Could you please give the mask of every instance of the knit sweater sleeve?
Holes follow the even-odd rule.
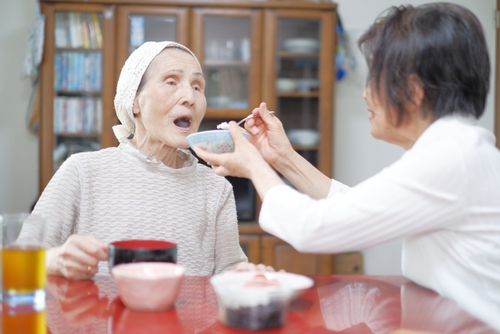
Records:
[[[55,247],[64,243],[70,235],[74,233],[77,227],[76,223],[79,212],[81,188],[81,177],[80,166],[78,160],[75,156],[70,156],[61,166],[52,178],[40,197],[33,211],[33,214],[41,214],[46,221],[45,241],[47,248]]]
[[[241,248],[239,241],[237,219],[236,210],[236,206],[233,191],[228,181],[224,189],[223,196],[221,196],[222,203],[221,208],[217,217],[216,237],[215,270],[214,274],[217,274],[227,270],[233,269],[239,262],[247,262],[248,260]]]

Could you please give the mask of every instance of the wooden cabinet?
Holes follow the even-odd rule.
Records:
[[[221,121],[242,119],[263,100],[280,117],[296,150],[327,175],[331,176],[333,161],[333,98],[334,82],[336,5],[329,1],[309,0],[222,0],[216,1],[194,0],[41,0],[42,11],[46,16],[44,56],[40,71],[41,90],[40,145],[40,192],[44,189],[58,166],[72,153],[87,150],[93,150],[116,145],[111,126],[118,124],[113,105],[116,84],[121,68],[131,52],[145,41],[173,40],[188,46],[197,56],[202,66],[206,80],[207,112],[199,130],[214,129]],[[328,274],[334,271],[333,255],[302,255],[283,242],[260,231],[256,222],[260,207],[260,202],[251,183],[245,179],[228,178],[234,187],[240,226],[241,243],[252,262],[260,262],[290,271],[311,274]]]
[[[247,255],[250,262],[255,263],[262,263],[271,266],[277,270],[283,269],[288,272],[298,273],[306,275],[322,275],[337,274],[348,275],[363,274],[363,258],[361,252],[353,252],[338,254],[334,256],[325,254],[307,254],[299,252],[282,240],[273,236],[266,234],[258,225],[250,223],[240,223],[240,244]]]

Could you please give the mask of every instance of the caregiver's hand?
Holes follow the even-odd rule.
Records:
[[[194,148],[196,154],[201,158],[211,165],[215,173],[222,176],[226,176],[228,175],[252,179],[259,169],[264,168],[271,168],[264,160],[262,156],[258,151],[242,134],[242,130],[233,120],[229,124],[229,130],[235,143],[235,150],[233,153],[217,154],[208,152],[198,148]]]
[[[49,249],[47,252],[47,274],[61,276],[73,280],[81,280],[88,279],[95,275],[98,270],[97,266],[99,261],[106,261],[108,258],[108,245],[93,236],[71,235],[63,245]]]
[[[252,113],[255,117],[246,121],[245,126],[246,130],[251,134],[250,141],[260,152],[266,161],[275,167],[281,163],[294,152],[291,144],[286,135],[283,125],[279,119],[272,114],[269,113],[265,102],[262,102],[259,107],[254,109]]]
[[[231,153],[220,154],[210,153],[198,148],[193,149],[197,155],[211,165],[215,173],[222,176],[228,175],[250,179],[254,185],[261,199],[263,199],[268,190],[276,185],[281,185],[285,183],[264,159],[255,146],[252,145],[241,133],[242,129],[233,121],[229,123],[229,129],[232,137],[235,143],[235,151]]]

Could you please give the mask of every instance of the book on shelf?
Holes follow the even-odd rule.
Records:
[[[69,28],[70,32],[71,42],[70,44],[72,48],[79,48],[83,46],[81,28],[80,17],[79,13],[75,12],[70,12],[68,13],[69,19]]]
[[[98,134],[101,132],[102,122],[102,100],[98,97],[54,97],[53,128],[54,134]]]
[[[55,27],[54,31],[55,45],[58,48],[84,48],[91,49],[102,48],[102,42],[101,23],[99,17],[99,13],[57,12],[55,15]]]
[[[96,13],[92,13],[92,20],[94,28],[95,33],[95,37],[97,48],[102,48],[103,39],[102,37],[100,20],[99,19],[99,15]]]
[[[80,24],[81,28],[82,44],[84,48],[91,48],[90,36],[90,32],[88,28],[87,20],[87,16],[84,12],[83,14],[80,14],[80,19],[81,23]]]
[[[67,23],[66,21],[67,17],[62,13],[56,13],[55,16],[55,27],[54,34],[55,42],[55,46],[59,48],[63,48],[68,47]]]
[[[63,91],[76,91],[99,92],[102,88],[102,54],[99,52],[56,52],[54,59],[54,86],[56,90]]]

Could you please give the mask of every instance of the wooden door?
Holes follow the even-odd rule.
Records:
[[[258,105],[260,101],[261,73],[261,33],[262,11],[257,9],[199,8],[193,8],[191,42],[192,50],[199,57],[207,83],[206,95],[207,99],[207,111],[200,129],[213,129],[220,121],[235,120],[240,119],[248,115],[249,111]]]
[[[327,275],[333,273],[333,256],[329,255],[322,255],[301,253],[297,251],[291,246],[285,242],[275,237],[266,235],[261,237],[262,262],[267,265],[271,266],[276,270],[284,270],[288,272],[306,275]]]
[[[41,107],[39,137],[40,177],[39,185],[41,193],[61,163],[73,153],[112,146],[115,142],[112,128],[114,117],[113,99],[114,55],[114,6],[82,4],[43,3],[41,9],[46,18],[44,52],[44,60],[40,67],[40,103]]]
[[[293,130],[306,130],[317,134],[319,138],[316,142],[306,145],[292,142],[296,150],[327,176],[332,176],[333,158],[333,101],[334,77],[334,47],[336,39],[335,31],[336,17],[334,11],[296,10],[265,10],[265,26],[264,49],[265,51],[263,68],[264,72],[262,88],[263,100],[267,102],[270,109],[275,111],[282,121],[286,131]],[[297,85],[288,90],[280,89],[277,79],[291,79]],[[303,42],[300,46],[296,42]]]
[[[260,237],[257,235],[240,235],[240,244],[244,252],[247,256],[250,263],[258,264],[261,262],[260,255]]]

